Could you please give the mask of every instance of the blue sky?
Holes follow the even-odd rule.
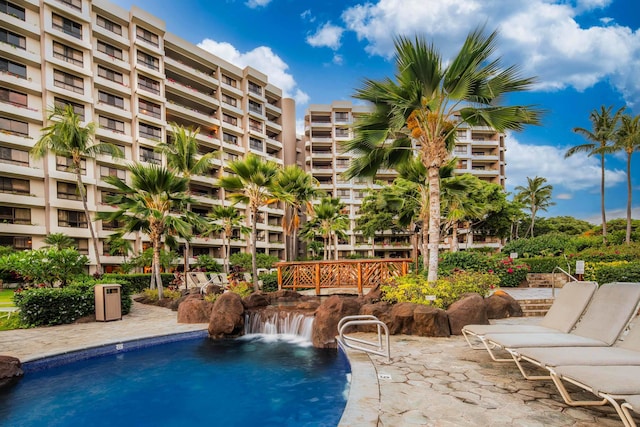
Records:
[[[571,131],[575,127],[591,128],[589,113],[602,105],[627,108],[633,115],[640,114],[640,6],[634,0],[263,0],[111,0],[126,10],[135,5],[164,20],[169,31],[239,66],[251,65],[269,75],[270,81],[296,100],[299,123],[309,103],[329,103],[334,100],[349,99],[364,78],[380,78],[393,75],[393,36],[421,34],[434,42],[445,58],[452,57],[471,28],[484,24],[488,30],[500,29],[498,51],[506,65],[519,64],[526,75],[539,77],[534,91],[511,96],[508,103],[536,104],[548,111],[541,126],[528,128],[522,132],[509,134],[507,140],[507,191],[526,183],[526,177],[543,176],[554,186],[554,206],[540,216],[570,215],[596,223],[600,223],[600,168],[598,159],[579,155],[564,160],[564,153],[568,147],[584,143],[585,139]],[[608,218],[624,217],[627,197],[625,155],[606,157],[606,205]],[[640,152],[633,156],[632,173],[634,218],[640,218]]]

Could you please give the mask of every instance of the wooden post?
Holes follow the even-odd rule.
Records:
[[[357,266],[357,280],[358,294],[363,297],[363,291],[362,272],[362,263],[358,261]]]
[[[277,270],[278,290],[280,290],[282,289],[282,270],[281,272],[282,267],[278,265]]]
[[[315,267],[315,279],[316,295],[319,296],[320,294],[320,271],[321,273],[320,263],[317,263]]]

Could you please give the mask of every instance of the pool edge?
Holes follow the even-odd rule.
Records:
[[[368,354],[351,349],[344,346],[337,340],[341,350],[345,353],[349,361],[351,368],[351,382],[347,402],[341,418],[337,427],[346,427],[350,426],[365,427],[374,427],[378,425],[380,404],[380,389],[376,369],[369,357]]]

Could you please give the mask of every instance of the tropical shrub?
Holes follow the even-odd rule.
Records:
[[[491,269],[492,269],[495,263],[487,254],[473,251],[459,251],[457,252],[449,252],[441,254],[439,264],[439,275],[446,275],[455,270],[486,272]]]
[[[640,282],[640,262],[618,261],[612,262],[589,262],[585,263],[585,269],[584,280],[595,281],[600,284],[615,282]]]
[[[540,256],[553,256],[562,254],[569,247],[572,237],[562,234],[546,234],[530,238],[522,238],[511,241],[504,246],[502,250],[502,254],[518,253],[520,258],[526,258]]]
[[[589,262],[601,262],[624,261],[634,261],[640,259],[640,243],[634,243],[629,245],[624,244],[607,246],[594,247],[586,249],[574,255],[569,255],[572,257]]]
[[[506,259],[497,260],[491,272],[495,273],[499,278],[499,285],[502,287],[518,287],[526,278],[527,273],[529,273],[529,266],[526,264],[513,262],[515,261],[510,258],[504,258]]]
[[[223,271],[222,267],[216,260],[216,259],[208,255],[201,255],[196,258],[196,262],[194,266],[201,271],[209,272],[213,272],[218,273]]]
[[[258,276],[259,280],[262,280],[263,284],[262,285],[262,292],[274,292],[278,290],[278,286],[277,273],[265,273]]]
[[[142,292],[144,289],[149,288],[151,278],[151,274],[113,274],[104,274],[101,279],[101,283],[118,283],[128,290],[126,291],[131,295]],[[167,288],[170,285],[174,278],[173,274],[167,273],[163,273],[161,276],[163,287]]]
[[[251,254],[247,253],[235,253],[230,256],[229,260],[232,267],[241,267],[245,271],[252,271],[252,263]],[[279,261],[278,257],[262,253],[257,253],[257,268],[262,268],[269,269],[273,268],[273,264]]]
[[[79,254],[75,248],[60,249],[50,248],[15,252],[0,257],[0,270],[7,272],[13,272],[20,276],[24,281],[36,284],[43,284],[49,286],[56,284],[64,286],[76,276],[84,273],[89,260],[86,256]]]
[[[442,309],[446,309],[464,294],[473,292],[484,296],[488,295],[489,291],[497,286],[499,279],[495,274],[487,273],[458,271],[448,276],[439,278],[435,285],[431,286],[423,276],[411,275],[396,277],[380,287],[383,293],[383,300],[394,303],[409,302],[428,305],[432,304]],[[435,296],[434,302],[428,301],[430,296]]]
[[[163,289],[163,298],[168,299],[175,300],[179,299],[182,295],[179,290]],[[145,297],[152,301],[157,302],[159,298],[158,297],[158,289],[145,289],[143,292]]]
[[[68,287],[66,288],[35,288],[25,290],[16,294],[14,298],[16,306],[20,308],[20,317],[22,322],[31,326],[54,325],[69,323],[73,322],[79,318],[93,313],[95,309],[93,288],[90,293],[81,287]]]
[[[567,264],[568,260],[563,257],[539,257],[535,258],[516,259],[519,263],[527,265],[529,269],[528,273],[550,273],[558,266],[567,271]]]
[[[244,298],[245,297],[249,295],[254,292],[253,286],[252,284],[242,281],[238,281],[240,282],[232,282],[229,286],[229,291],[236,293],[242,297]]]

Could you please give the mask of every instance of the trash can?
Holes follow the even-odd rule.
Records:
[[[103,284],[94,286],[95,302],[95,309],[96,321],[122,320],[121,302],[121,285],[117,284]]]

